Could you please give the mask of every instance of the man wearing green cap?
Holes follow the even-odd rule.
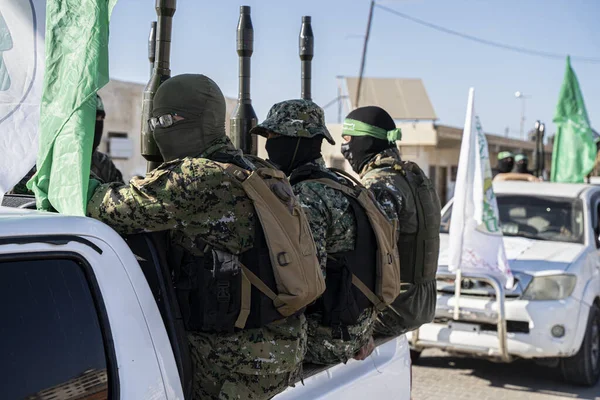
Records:
[[[101,140],[103,131],[103,122],[106,115],[101,97],[96,95],[97,100],[96,119],[94,134],[93,149],[91,164],[91,172],[98,178],[104,182],[123,182],[122,174],[107,155],[97,150]],[[21,194],[34,195],[34,193],[27,188],[26,184],[36,173],[35,165],[8,194]]]
[[[437,296],[435,280],[439,247],[440,207],[439,200],[432,183],[416,164],[403,161],[395,142],[401,139],[401,132],[390,115],[380,107],[367,106],[355,109],[345,118],[342,134],[345,142],[341,146],[342,153],[356,173],[360,175],[362,184],[373,192],[377,200],[390,219],[397,220],[398,251],[400,258],[400,276],[403,290],[393,303],[379,314],[375,326],[375,333],[396,336],[417,328],[425,323],[431,322],[434,316]]]
[[[364,359],[372,352],[374,346],[372,335],[374,313],[372,305],[361,310],[351,297],[354,292],[345,274],[348,269],[348,262],[358,258],[353,252],[359,249],[356,211],[346,196],[340,191],[312,179],[316,177],[326,178],[338,181],[338,177],[327,169],[321,155],[321,140],[325,139],[332,144],[336,144],[326,127],[323,109],[311,101],[298,99],[277,103],[270,110],[266,119],[250,131],[267,138],[266,147],[270,160],[289,176],[295,193],[307,215],[316,246],[322,270],[326,278],[326,291],[314,306],[308,308],[306,312],[308,324],[308,341],[306,362],[328,365],[347,362],[349,358]],[[367,260],[366,268],[375,268],[375,249],[362,249]],[[349,308],[360,310],[350,316]]]
[[[168,231],[170,236],[170,267],[174,269],[174,282],[190,345],[191,356],[194,366],[193,399],[231,400],[236,399],[269,399],[296,382],[306,349],[306,319],[301,313],[285,318],[279,315],[262,324],[264,314],[254,313],[255,308],[273,307],[273,301],[252,290],[252,307],[246,323],[257,326],[240,328],[230,314],[241,315],[239,307],[241,278],[240,265],[254,269],[261,268],[273,272],[261,224],[253,203],[227,166],[233,165],[243,170],[254,170],[254,165],[235,148],[225,133],[225,98],[215,82],[203,75],[185,74],[170,78],[158,88],[153,101],[152,117],[149,121],[156,143],[165,162],[142,178],[134,177],[128,185],[113,183],[100,185],[92,180],[87,214],[104,222],[121,234],[133,234],[141,232]],[[286,201],[296,201],[289,188],[290,195]],[[229,312],[235,306],[238,313]]]
[[[509,173],[513,170],[514,166],[514,154],[509,151],[502,151],[498,153],[497,162],[497,167],[492,171],[494,179],[498,174],[505,173]]]
[[[515,160],[516,172],[519,173],[528,174],[532,174],[532,173],[528,168],[528,157],[524,154],[518,154],[515,156]]]

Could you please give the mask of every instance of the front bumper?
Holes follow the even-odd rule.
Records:
[[[505,317],[508,329],[506,340],[507,351],[510,356],[524,358],[565,357],[574,355],[581,345],[585,331],[589,307],[574,298],[570,297],[564,300],[549,301],[505,300]],[[452,322],[455,300],[454,295],[439,295],[435,322],[424,325],[419,329],[417,334],[411,333],[407,335],[416,350],[433,347],[451,351],[473,354],[486,357],[493,357],[499,353],[499,341],[496,326],[498,319],[498,305],[493,298],[461,296],[459,322],[465,324],[457,324]],[[564,337],[557,338],[551,334],[551,328],[556,325],[562,325],[565,329]],[[418,343],[413,342],[418,336]]]

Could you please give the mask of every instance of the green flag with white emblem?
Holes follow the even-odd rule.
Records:
[[[46,31],[45,42],[46,54],[45,71],[41,106],[39,144],[36,175],[27,185],[36,194],[37,208],[47,210],[52,208],[62,213],[74,215],[85,215],[96,113],[96,92],[108,82],[108,54],[109,16],[117,0],[46,0]]]
[[[554,117],[554,121],[557,125],[558,130],[554,142],[551,177],[552,182],[575,183],[583,183],[586,177],[594,168],[597,150],[592,130],[590,125],[583,98],[577,78],[570,64],[570,57],[567,57],[566,72],[560,93],[559,100]]]

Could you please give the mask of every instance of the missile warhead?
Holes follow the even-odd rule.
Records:
[[[154,140],[153,134],[149,126],[148,121],[151,115],[153,106],[153,98],[159,86],[170,77],[170,55],[172,24],[172,18],[176,9],[176,0],[156,0],[155,9],[157,14],[156,33],[156,37],[154,51],[154,67],[149,81],[144,91],[143,96],[141,130],[141,151],[142,155],[148,162],[148,171],[155,169],[163,160],[159,150]],[[151,46],[149,42],[149,56],[150,54]]]
[[[311,16],[303,16],[301,28],[299,36],[299,54],[301,62],[301,97],[304,99],[311,100],[312,95],[311,93],[312,65],[311,65],[314,54],[314,39],[311,22]]]
[[[233,144],[247,154],[257,154],[257,141],[256,137],[252,137],[249,132],[257,123],[257,117],[252,105],[250,93],[251,71],[251,58],[253,51],[253,29],[249,6],[240,6],[240,15],[237,27],[237,51],[239,58],[239,90],[238,99],[236,107],[232,113],[230,123],[230,134]]]

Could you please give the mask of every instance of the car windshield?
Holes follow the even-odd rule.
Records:
[[[532,239],[579,243],[584,243],[584,225],[582,205],[581,200],[575,200],[555,198],[545,198],[537,196],[497,195],[500,220],[504,236],[518,236]],[[452,206],[450,206],[442,217],[440,232],[449,234]]]

